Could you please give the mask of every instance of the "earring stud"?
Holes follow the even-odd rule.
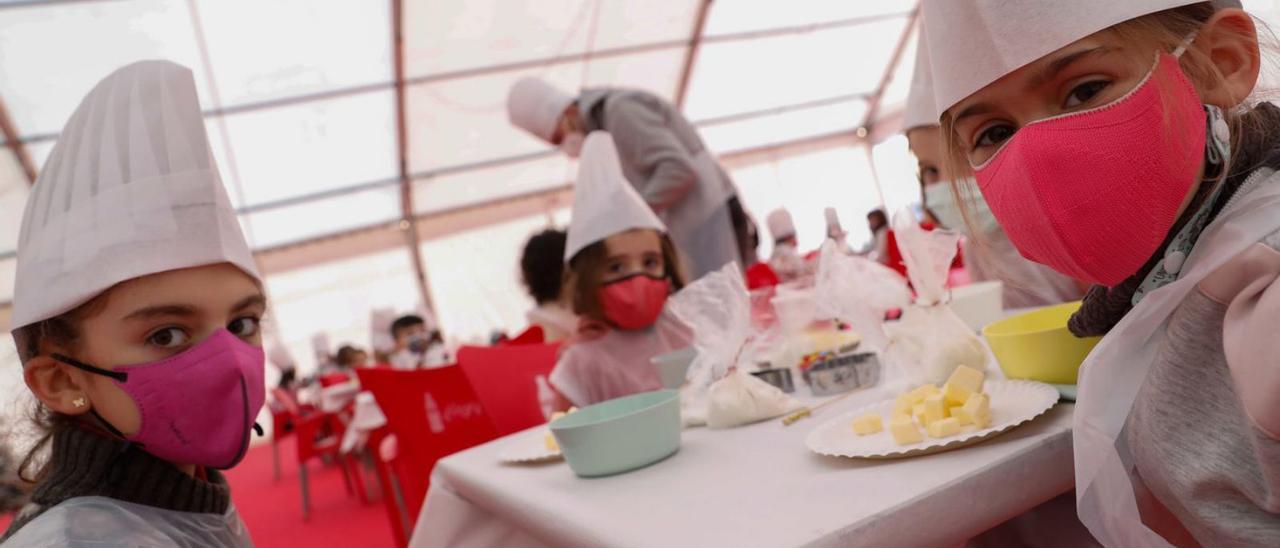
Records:
[[[82,408],[88,403],[84,397],[78,397],[72,401],[73,405],[77,408]]]

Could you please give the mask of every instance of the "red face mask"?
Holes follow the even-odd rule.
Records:
[[[635,274],[609,283],[600,288],[599,295],[606,319],[618,328],[632,330],[647,328],[655,323],[662,311],[670,291],[670,281],[665,278],[657,278],[644,274]]]

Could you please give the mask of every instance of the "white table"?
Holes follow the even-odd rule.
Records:
[[[432,483],[411,542],[415,547],[530,546],[708,546],[763,547],[816,546],[952,546],[1073,488],[1071,417],[1074,405],[1063,403],[1031,423],[976,446],[930,456],[890,461],[849,460],[818,456],[807,449],[803,440],[810,430],[842,412],[887,397],[878,389],[855,395],[789,428],[774,420],[730,430],[686,429],[680,452],[661,463],[623,475],[587,480],[575,477],[564,462],[532,466],[502,465],[498,458],[507,444],[535,442],[546,430],[537,427],[440,460],[432,475]]]

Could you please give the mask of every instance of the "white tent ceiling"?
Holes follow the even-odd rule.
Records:
[[[563,207],[573,166],[547,146],[508,126],[504,108],[505,91],[519,76],[538,75],[568,89],[598,86],[642,87],[682,104],[687,117],[697,122],[710,146],[727,160],[752,158],[828,138],[847,146],[867,118],[900,41],[911,32],[915,0],[852,2],[841,0],[794,2],[671,0],[650,3],[609,0],[466,1],[460,0],[185,0],[0,0],[0,102],[7,112],[5,146],[0,149],[0,304],[10,300],[17,231],[28,182],[24,167],[38,172],[64,122],[85,92],[108,71],[135,60],[162,57],[193,67],[217,160],[246,232],[269,273],[406,244],[409,220],[422,240],[509,219],[516,213],[550,212]],[[398,109],[395,24],[400,15],[404,104]],[[404,121],[407,189],[402,186],[397,125]],[[901,86],[890,86],[888,102],[901,102]]]

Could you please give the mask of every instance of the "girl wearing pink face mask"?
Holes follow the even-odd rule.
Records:
[[[96,85],[69,120],[29,196],[19,237],[12,330],[27,385],[37,402],[33,417],[46,433],[21,466],[21,477],[35,483],[32,496],[0,540],[7,546],[249,546],[253,542],[231,503],[229,488],[221,473],[243,459],[264,399],[264,362],[259,324],[266,305],[260,278],[211,157],[191,70],[168,62],[148,60],[121,68]]]
[[[1079,336],[1106,335],[1081,367],[1074,431],[1078,511],[1097,539],[1108,546],[1280,546],[1280,395],[1280,216],[1280,108],[1245,101],[1254,90],[1262,62],[1255,22],[1232,1],[1138,0],[1018,0],[925,0],[923,13],[938,113],[957,175],[972,175],[996,219],[1023,256],[1094,285],[1069,327]]]
[[[664,308],[668,295],[684,286],[676,251],[662,224],[624,178],[611,137],[605,132],[592,132],[584,142],[565,257],[569,267],[567,282],[575,313],[583,319],[582,333],[561,355],[549,381],[564,398],[561,407],[587,405],[623,396],[663,388],[660,380],[649,358],[689,346],[693,340],[687,328]]]

